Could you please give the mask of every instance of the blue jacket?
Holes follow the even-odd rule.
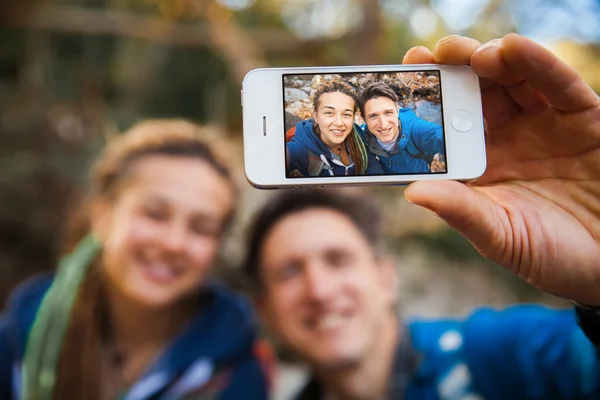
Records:
[[[186,399],[199,395],[208,383],[217,386],[217,400],[253,399],[260,400],[267,399],[267,382],[260,363],[252,352],[256,337],[253,316],[247,303],[221,286],[215,284],[209,286],[210,299],[203,311],[196,316],[159,358],[131,388],[125,397],[126,400],[139,400]],[[17,288],[9,300],[8,306],[0,319],[0,399],[19,399],[21,380],[20,366],[24,355],[27,337],[42,299],[52,282],[52,277],[46,275],[33,278]]]
[[[415,319],[406,322],[404,332],[398,344],[387,396],[391,399],[402,398],[409,400],[457,400],[462,399],[509,400],[583,400],[600,399],[600,360],[595,346],[584,334],[576,322],[574,310],[552,310],[541,306],[521,305],[498,311],[488,308],[481,308],[465,320],[446,319],[438,320]],[[323,399],[323,393],[314,379],[297,399]]]
[[[324,155],[327,161],[332,168],[334,176],[342,176],[346,174],[346,168],[336,164],[332,161],[330,149],[323,143],[315,133],[312,128],[314,121],[311,119],[302,121],[297,124],[294,136],[286,145],[289,166],[288,170],[298,169],[304,176],[309,176],[308,170],[309,168],[309,151],[317,157]],[[368,163],[366,175],[381,175],[385,173],[375,158],[372,154],[368,154]],[[328,170],[324,168],[321,172],[319,176],[330,176]],[[348,175],[354,175],[354,165],[348,169]],[[360,128],[356,127],[360,133]]]
[[[385,173],[390,174],[400,174],[423,173],[429,172],[429,165],[427,159],[431,160],[436,153],[445,154],[443,131],[442,126],[424,120],[417,117],[413,110],[406,108],[400,108],[398,116],[400,122],[401,130],[396,139],[396,144],[390,154],[384,150],[378,142],[376,137],[370,132],[365,123],[360,127],[364,135],[364,139],[369,151],[375,155],[381,164]]]

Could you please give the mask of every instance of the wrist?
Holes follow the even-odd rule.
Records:
[[[571,299],[572,304],[574,304],[578,309],[587,311],[588,312],[593,313],[599,316],[600,316],[600,306],[589,305],[587,304],[582,304],[576,301],[572,300]]]

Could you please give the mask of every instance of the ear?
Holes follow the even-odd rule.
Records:
[[[388,256],[381,256],[378,261],[380,272],[380,286],[384,293],[385,297],[389,300],[390,304],[395,305],[398,299],[398,276],[396,266],[393,259]]]
[[[102,242],[105,239],[109,229],[111,218],[111,213],[112,209],[111,204],[106,198],[100,198],[93,201],[90,208],[90,216],[91,232],[93,236]]]

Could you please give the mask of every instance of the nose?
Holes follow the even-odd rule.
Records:
[[[389,121],[384,116],[380,116],[380,125],[382,129],[387,129],[389,125]]]
[[[317,302],[325,302],[332,298],[335,290],[335,283],[332,276],[328,273],[325,265],[316,262],[306,266],[305,273],[305,282],[306,292],[310,300]]]
[[[178,223],[177,221],[173,221],[166,232],[164,232],[165,236],[164,236],[162,241],[163,247],[166,251],[173,253],[179,253],[184,251],[186,247],[187,234],[187,230],[184,224]]]
[[[335,118],[334,122],[336,126],[341,126],[343,125],[342,116],[339,114],[338,113],[335,117]]]

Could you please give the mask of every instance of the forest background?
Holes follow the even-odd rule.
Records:
[[[87,169],[106,141],[142,119],[176,117],[214,125],[233,147],[232,165],[243,182],[240,93],[242,78],[250,69],[263,66],[296,66],[400,63],[405,52],[414,45],[432,46],[445,35],[457,33],[485,41],[512,32],[522,33],[548,46],[579,71],[598,93],[600,84],[600,0],[322,0],[318,1],[248,0],[3,0],[0,9],[0,303],[5,301],[10,291],[20,282],[36,273],[53,270],[60,252],[61,234],[68,216],[87,191]],[[523,302],[536,302],[565,307],[567,303],[542,294],[481,257],[465,239],[430,213],[405,202],[402,188],[379,187],[367,190],[378,197],[386,216],[386,240],[401,272],[400,309],[404,314],[438,315],[465,315],[476,305],[501,306]],[[255,209],[271,196],[244,183],[242,210],[226,246],[219,274],[233,277],[243,251],[244,228]]]

